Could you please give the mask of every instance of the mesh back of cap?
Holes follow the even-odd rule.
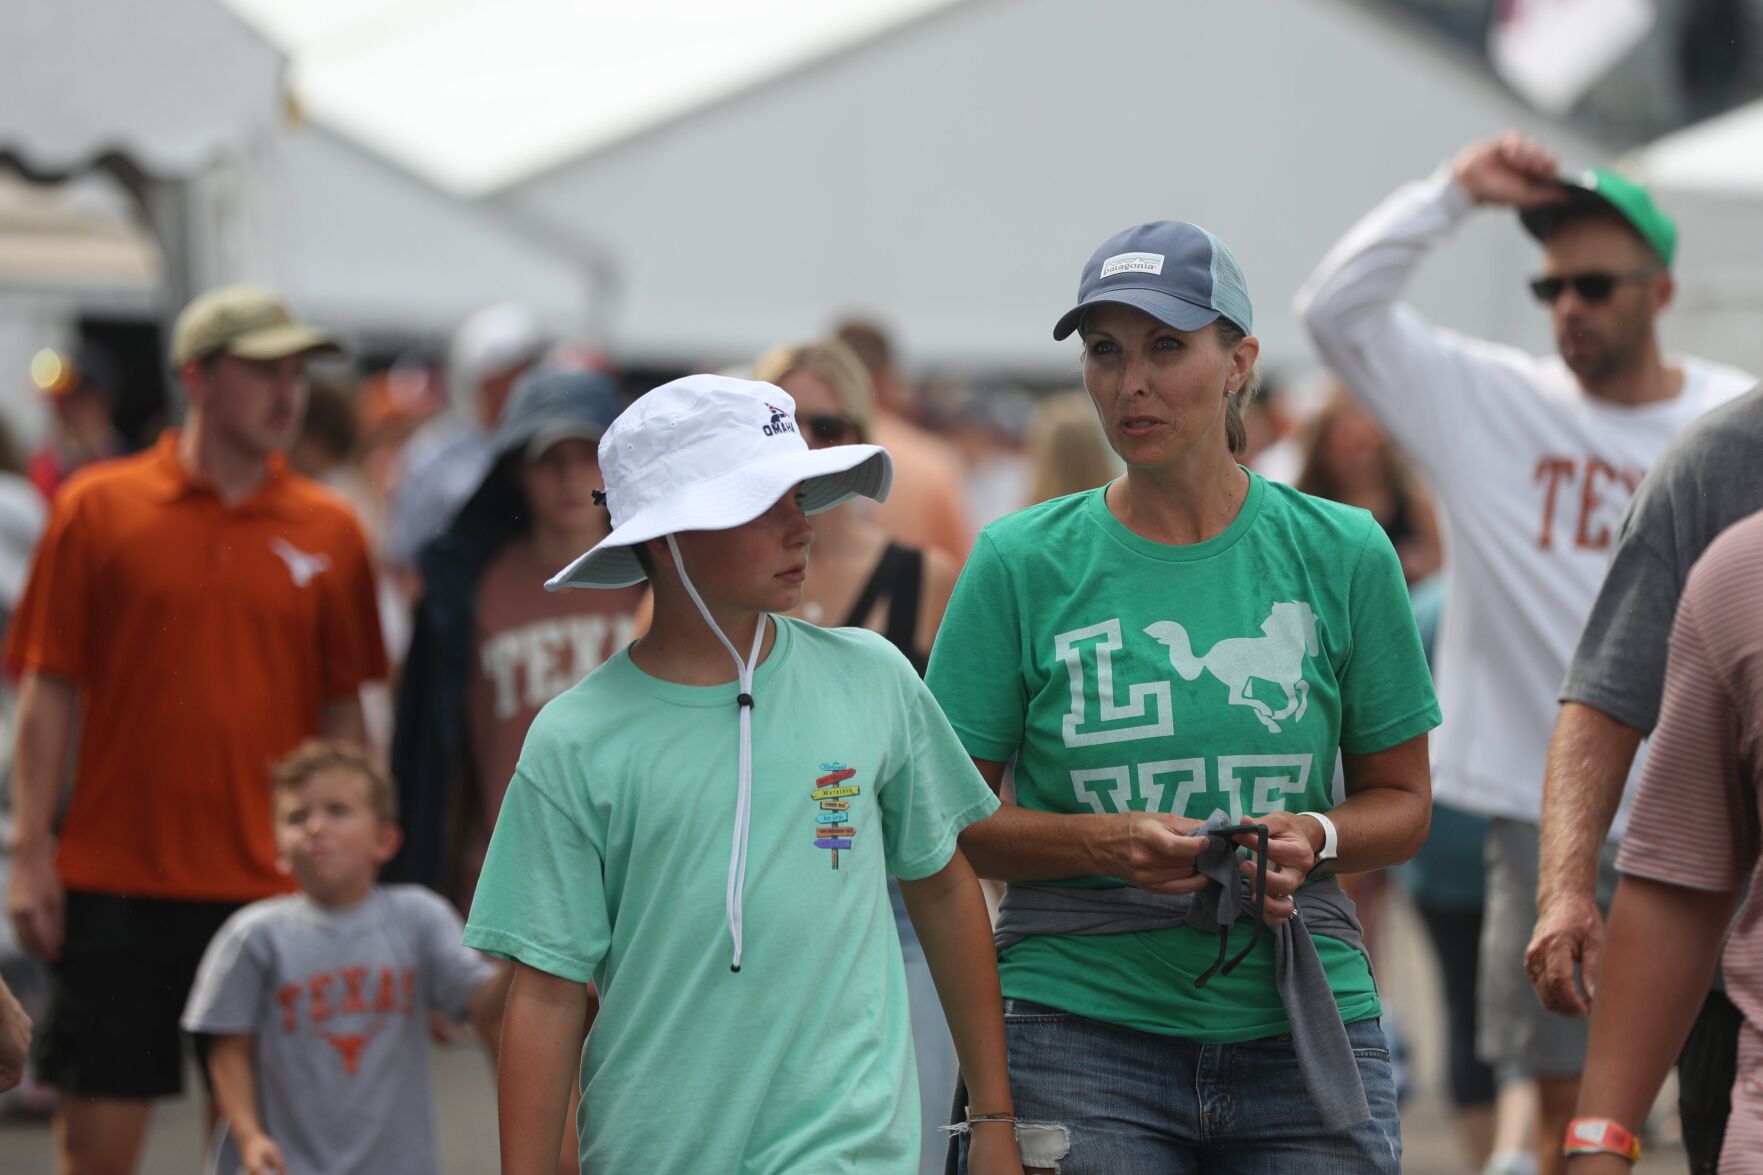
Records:
[[[1234,256],[1224,242],[1208,231],[1202,229],[1212,246],[1211,274],[1212,278],[1212,291],[1211,306],[1240,327],[1247,333],[1253,333],[1253,311],[1243,274]]]

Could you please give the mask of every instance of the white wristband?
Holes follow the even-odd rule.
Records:
[[[1323,846],[1317,854],[1317,862],[1334,861],[1338,856],[1338,830],[1330,817],[1315,811],[1307,811],[1298,814],[1315,819],[1323,831]]]

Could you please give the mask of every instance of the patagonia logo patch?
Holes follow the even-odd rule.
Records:
[[[1098,278],[1105,279],[1123,273],[1146,273],[1157,275],[1162,273],[1166,255],[1141,252],[1132,252],[1111,256],[1104,261]]]

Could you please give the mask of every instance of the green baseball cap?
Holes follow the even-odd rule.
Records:
[[[341,351],[341,347],[324,332],[295,320],[282,302],[270,291],[252,286],[228,286],[199,295],[178,316],[171,335],[171,361],[173,368],[221,352],[252,360],[272,360],[300,354]]]
[[[1607,168],[1595,168],[1558,180],[1567,194],[1566,200],[1524,210],[1519,214],[1522,224],[1537,240],[1543,240],[1564,215],[1586,209],[1614,212],[1624,220],[1658,256],[1668,269],[1672,264],[1677,240],[1676,224],[1659,209],[1645,188]]]

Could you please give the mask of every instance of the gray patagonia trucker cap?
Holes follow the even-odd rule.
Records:
[[[1178,330],[1192,332],[1224,316],[1249,333],[1253,332],[1252,307],[1240,266],[1224,242],[1203,228],[1186,222],[1156,221],[1126,229],[1109,238],[1093,254],[1083,269],[1076,305],[1060,318],[1053,331],[1055,340],[1062,340],[1076,330],[1087,310],[1098,303],[1120,303],[1140,310]]]

